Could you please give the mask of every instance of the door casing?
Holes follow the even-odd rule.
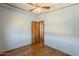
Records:
[[[32,44],[40,42],[44,43],[44,21],[32,21]]]

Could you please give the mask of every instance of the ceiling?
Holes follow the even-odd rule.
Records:
[[[9,3],[9,4],[17,7],[25,10],[32,13],[37,14],[41,14],[46,13],[50,11],[52,11],[66,7],[72,5],[76,3],[40,3],[40,5],[45,5],[50,6],[50,9],[43,9],[41,13],[37,13],[33,11],[28,11],[34,8],[33,6],[26,3]]]

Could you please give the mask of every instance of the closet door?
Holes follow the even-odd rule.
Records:
[[[36,22],[38,21],[32,21],[32,43],[44,42],[44,22],[42,21]]]

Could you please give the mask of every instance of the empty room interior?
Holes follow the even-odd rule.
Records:
[[[0,56],[79,56],[79,3],[0,3]]]

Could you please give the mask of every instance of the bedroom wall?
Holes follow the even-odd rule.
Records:
[[[23,10],[18,10],[14,8],[7,6],[3,5],[5,4],[0,4],[0,52],[2,52],[12,49],[20,47],[26,45],[31,44],[31,21],[34,20],[38,19],[39,20],[44,20],[45,24],[45,37],[44,42],[45,40],[45,45],[47,45],[51,47],[59,50],[71,55],[79,55],[79,50],[78,52],[79,48],[79,25],[78,27],[79,23],[78,25],[79,19],[79,5],[77,5],[70,7],[55,11],[54,11],[44,14],[38,16],[33,14],[31,14],[27,12],[21,11]]]
[[[51,47],[59,50],[71,55],[79,55],[79,50],[78,52],[79,48],[79,4],[77,5],[76,5],[62,9],[50,12],[45,14],[39,15],[39,18],[40,20],[44,20],[45,24],[45,45],[47,45]]]
[[[25,12],[21,10],[16,9],[6,5],[2,4],[0,4],[0,52],[2,52],[12,49],[20,47],[26,45],[31,44],[31,21],[37,18],[36,17],[34,14],[31,14],[27,12]]]

